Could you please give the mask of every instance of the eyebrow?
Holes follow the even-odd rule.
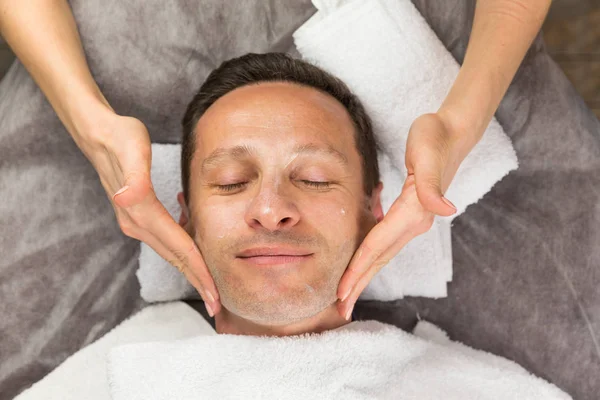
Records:
[[[247,158],[257,153],[254,147],[243,145],[239,145],[227,148],[218,148],[215,150],[203,161],[201,169],[203,173],[209,168],[215,166],[220,163],[225,159],[229,159],[237,161]],[[348,159],[344,154],[330,145],[321,145],[313,143],[297,145],[291,154],[298,155],[323,155],[335,158],[338,163],[345,167],[348,167]]]

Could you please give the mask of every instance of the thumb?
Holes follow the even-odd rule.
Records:
[[[149,174],[147,174],[142,171],[134,171],[127,173],[123,187],[113,195],[113,200],[119,207],[128,208],[148,201],[148,199],[154,197],[154,193]]]
[[[414,170],[415,182],[417,196],[422,206],[428,211],[441,216],[447,216],[452,215],[457,212],[456,207],[447,199],[443,196],[441,188],[441,178],[443,175],[444,164],[438,155],[431,157],[421,157],[410,170]]]
[[[134,145],[124,146],[118,155],[118,164],[121,168],[124,179],[123,186],[113,196],[114,201],[119,207],[127,208],[144,202],[153,199],[155,196],[150,174],[151,158],[151,145],[139,142]]]

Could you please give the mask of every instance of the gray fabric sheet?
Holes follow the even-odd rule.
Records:
[[[453,223],[454,279],[449,288],[449,298],[437,300],[413,298],[392,302],[361,302],[355,311],[361,319],[371,318],[411,329],[419,315],[445,328],[454,340],[513,359],[534,373],[558,385],[578,399],[596,399],[600,389],[600,198],[600,124],[544,50],[543,41],[538,38],[525,60],[496,116],[514,142],[521,166]],[[0,364],[0,399],[9,399],[48,373],[68,356],[98,338],[143,306],[135,274],[140,243],[121,234],[107,197],[91,165],[80,152],[22,66],[16,62],[0,85]],[[223,2],[219,0],[194,0],[161,1],[73,0],[72,4],[93,74],[117,113],[138,117],[147,125],[153,142],[180,142],[180,118],[188,101],[210,71],[226,59],[249,52],[291,51],[291,33],[315,11],[308,0]],[[462,62],[472,19],[474,0],[413,1],[453,55]],[[201,310],[200,302],[189,302]]]

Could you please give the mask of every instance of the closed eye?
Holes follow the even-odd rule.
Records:
[[[314,188],[321,189],[329,188],[330,184],[330,182],[321,182],[305,180],[302,180],[300,181],[310,187]]]
[[[220,191],[227,192],[228,192],[243,188],[247,183],[248,182],[241,182],[239,183],[223,185],[217,185],[217,187]]]
[[[241,189],[248,183],[246,182],[241,182],[237,183],[224,185],[217,185],[218,190],[225,192],[231,192],[236,190]],[[326,189],[330,187],[331,182],[324,182],[305,180],[299,180],[304,184],[309,187],[317,189]]]

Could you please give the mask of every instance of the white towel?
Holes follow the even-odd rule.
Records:
[[[422,337],[407,333],[394,326],[374,321],[356,321],[336,330],[327,331],[321,334],[308,334],[289,337],[265,337],[234,335],[199,336],[181,340],[130,344],[113,347],[108,356],[108,378],[112,400],[221,399],[418,399],[478,400],[493,399],[546,400],[570,398],[567,394],[545,381],[532,375],[512,361],[450,341],[442,330],[427,322],[420,322],[414,332]]]
[[[149,246],[142,242],[140,243],[139,267],[136,274],[140,283],[140,289],[141,297],[148,302],[156,302],[176,300],[191,298],[200,298],[198,293],[179,271],[160,256]],[[157,197],[174,219],[178,222],[181,211],[177,198],[177,193],[182,191],[180,159],[181,155],[181,144],[152,144],[151,180]]]
[[[109,374],[109,351],[114,348],[117,353],[122,355],[120,345],[143,342],[143,346],[182,345],[181,339],[201,338],[199,336],[216,335],[216,333],[200,314],[181,301],[162,304],[150,305],[112,330],[100,339],[75,353],[49,374],[18,396],[14,400],[111,400],[110,380],[113,392],[118,390],[119,378],[113,379],[126,364],[117,365],[117,357],[110,361],[111,370]],[[523,378],[525,374],[520,366],[508,360],[479,351],[449,340],[445,332],[432,324],[422,321],[417,324],[413,333],[423,339],[412,339],[418,349],[423,340],[445,346],[456,352],[464,352],[466,356],[488,363],[488,367],[509,370]],[[387,325],[371,322],[352,322],[339,330],[360,330],[377,332],[383,328],[392,329]],[[555,388],[533,377],[528,377],[534,386],[546,388],[554,397],[548,395],[547,399],[560,398],[568,398],[567,396],[559,397]],[[194,365],[207,365],[211,362],[207,354],[202,354]],[[421,353],[421,359],[426,360],[425,353],[435,357],[431,349]],[[186,399],[173,394],[163,398],[174,399]],[[166,376],[162,376],[157,382],[167,385]],[[235,381],[231,381],[230,388],[236,393]],[[141,381],[130,381],[131,385],[142,385]],[[418,353],[410,348],[405,351],[410,354]],[[120,395],[113,393],[113,400],[118,400]],[[348,344],[340,340],[340,345],[346,348]],[[217,360],[222,356],[216,348]],[[533,397],[519,396],[519,400]],[[327,377],[331,377],[334,371],[329,371]],[[473,375],[474,382],[480,375]],[[199,393],[192,398],[201,398]],[[403,350],[400,344],[396,350]],[[124,397],[132,400],[136,398]],[[409,397],[395,397],[400,399]],[[371,374],[364,378],[369,379]],[[405,340],[401,334],[401,340]]]
[[[382,181],[384,185],[382,204],[385,213],[400,193],[406,176],[404,161],[405,144],[410,125],[420,114],[437,111],[455,79],[459,66],[433,32],[409,0],[323,0],[314,2],[319,11],[293,35],[297,46],[303,57],[343,79],[361,99],[372,119],[377,139],[385,153],[379,154]],[[481,140],[461,165],[446,195],[458,207],[458,212],[451,217],[437,217],[431,230],[414,239],[374,277],[360,296],[361,300],[393,300],[408,296],[439,298],[447,296],[447,284],[452,278],[452,261],[450,231],[450,222],[470,204],[477,202],[493,185],[510,171],[517,168],[517,159],[510,140],[494,118]],[[193,288],[178,271],[142,242],[138,275],[142,297],[149,302],[174,300],[198,296]],[[164,202],[174,218],[178,219],[180,211],[175,196],[180,189],[179,157],[180,151],[178,145],[161,145],[153,144],[152,180],[159,199]]]
[[[168,303],[149,306],[119,325],[95,342],[85,347],[69,357],[61,364],[42,379],[16,397],[15,400],[110,400],[107,372],[108,352],[112,347],[128,343],[176,340],[201,335],[216,335],[215,331],[205,319],[196,311],[186,304],[181,302]]]

